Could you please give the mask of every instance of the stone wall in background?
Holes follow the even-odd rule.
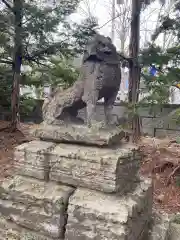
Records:
[[[142,129],[144,134],[147,135],[155,137],[176,136],[180,135],[180,123],[179,125],[173,121],[172,122],[172,117],[168,117],[169,114],[176,109],[180,109],[180,105],[173,105],[167,104],[160,108],[160,107],[152,109],[148,108],[149,107],[144,107],[140,109],[140,115],[142,118]],[[125,107],[120,104],[115,104],[113,111],[113,113],[116,117],[120,117],[119,118],[123,116],[124,108]],[[99,104],[97,108],[97,120],[103,120],[104,117],[103,112],[103,105]],[[80,112],[80,116],[85,116],[85,112],[86,111],[82,110]]]
[[[179,136],[180,134],[180,124],[173,120],[173,117],[169,114],[176,111],[174,110],[180,109],[180,105],[171,104],[167,104],[151,112],[150,109],[146,108],[141,109],[140,114],[142,118],[142,122],[143,132],[148,135],[155,137],[164,137],[168,136],[170,137]]]
[[[179,125],[172,121],[170,116],[169,120],[168,118],[168,114],[174,110],[179,108],[180,110],[180,105],[171,104],[167,104],[162,107],[152,111],[151,110],[150,108],[146,107],[141,108],[140,113],[140,114],[142,118],[142,127],[144,134],[146,134],[152,136],[160,137],[171,136],[176,136],[180,135],[180,123]],[[24,122],[30,122],[38,124],[38,123],[42,122],[42,114],[41,107],[42,109],[43,100],[37,100],[37,102],[36,106],[33,111],[28,115],[30,116],[21,116],[21,121]],[[117,103],[116,103],[114,107],[113,112],[114,116],[119,118],[123,116],[124,108],[123,104]],[[3,120],[10,120],[11,114],[9,110],[1,109],[0,107],[0,119]],[[96,115],[98,121],[103,120],[104,116],[103,108],[103,104],[99,103],[97,107],[97,113]],[[81,117],[86,118],[85,110],[83,109],[82,109],[79,114]]]

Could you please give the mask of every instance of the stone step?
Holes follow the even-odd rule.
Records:
[[[82,188],[78,188],[70,198],[68,208],[68,219],[66,229],[65,239],[68,240],[92,239],[115,240],[147,240],[149,223],[151,219],[152,203],[152,181],[147,179],[141,182],[134,192],[125,196],[121,197],[117,195],[112,195],[99,192]]]
[[[16,224],[9,220],[7,220],[2,216],[0,216],[0,240],[55,240],[52,238],[50,238],[39,234],[35,232],[31,231],[28,229],[20,227]],[[57,239],[60,240],[64,240],[62,239]]]
[[[31,134],[35,137],[40,139],[54,142],[58,142],[73,143],[78,144],[78,143],[102,146],[110,146],[120,142],[121,139],[124,138],[125,134],[123,130],[118,127],[116,127],[100,128],[97,124],[97,128],[94,124],[93,128],[89,128],[85,125],[66,125],[68,126],[62,125],[64,126],[52,125],[41,124],[36,128],[31,130]]]
[[[66,223],[67,217],[66,209],[68,204],[68,200],[74,189],[70,187],[58,184],[54,182],[46,182],[20,176],[15,176],[5,180],[0,187],[0,212],[4,217],[5,219],[10,220],[15,223],[19,226],[39,233],[50,238],[57,239],[62,238],[64,234],[64,227]]]
[[[138,174],[139,168],[141,161],[141,156],[137,147],[129,144],[121,144],[121,146],[113,149],[107,148],[102,148],[90,146],[81,146],[72,144],[57,144],[41,141],[32,141],[32,142],[21,145],[16,148],[15,155],[15,165],[18,170],[18,174],[32,176],[41,179],[49,179],[58,182],[60,182],[71,185],[76,187],[79,186],[97,190],[104,192],[118,192],[123,194],[129,191],[132,191],[136,186],[139,181]]]

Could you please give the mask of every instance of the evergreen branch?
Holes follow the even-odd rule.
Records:
[[[2,61],[0,58],[0,63],[2,63],[12,65],[14,64],[13,61],[7,60],[2,59]]]
[[[46,54],[52,54],[54,53],[56,48],[60,47],[61,44],[67,40],[67,39],[61,42],[55,43],[49,46],[48,47],[38,51],[36,51],[30,56],[29,54],[24,56],[24,57],[26,60],[31,61],[38,60],[36,59]]]
[[[34,62],[39,66],[40,65],[48,68],[48,66],[47,65],[42,63],[36,58],[34,58],[30,57],[29,53],[28,52],[27,45],[26,48],[27,55],[24,56],[24,59],[30,62],[30,61]]]
[[[33,59],[32,62],[34,62],[38,65],[45,66],[43,67],[50,68],[49,66],[43,63],[42,63],[39,61],[35,59]]]
[[[5,0],[1,0],[6,6],[7,7],[14,13],[14,10],[12,6]]]
[[[32,15],[30,17],[23,22],[23,25],[27,23],[32,20],[32,19],[36,16]],[[58,9],[58,6],[49,10],[49,13],[51,13],[57,9]],[[48,13],[47,11],[46,14]]]
[[[24,25],[30,21],[35,17],[33,16],[31,16],[31,17],[25,20],[22,24]]]

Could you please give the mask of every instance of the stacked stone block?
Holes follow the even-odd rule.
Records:
[[[105,194],[101,192],[86,189],[82,188],[77,189],[73,195],[70,198],[68,210],[68,222],[66,228],[66,240],[72,239],[76,240],[83,239],[91,240],[89,239],[118,240],[142,240],[140,239],[147,240],[148,224],[151,214],[152,199],[151,196],[152,194],[149,180],[141,183],[136,189],[136,190],[126,196],[119,196],[115,194]]]
[[[51,240],[55,239],[60,240],[64,239],[69,240],[88,240],[92,239],[97,240],[147,240],[148,226],[151,217],[152,203],[152,188],[151,181],[147,179],[140,179],[138,172],[141,159],[138,148],[127,143],[117,142],[117,139],[122,137],[122,131],[118,129],[111,131],[96,130],[95,132],[87,128],[83,128],[81,137],[80,134],[80,128],[75,126],[66,128],[55,127],[46,127],[40,126],[33,134],[41,139],[23,144],[16,148],[14,157],[15,175],[3,182],[0,188],[0,239],[25,240]],[[84,138],[86,145],[81,143]]]
[[[16,223],[17,225],[26,229],[32,230],[36,233],[45,236],[48,240],[48,236],[51,239],[63,239],[64,235],[64,227],[66,223],[67,219],[67,213],[66,211],[68,203],[68,199],[74,190],[72,187],[65,186],[58,184],[54,182],[46,182],[27,177],[17,175],[13,177],[4,181],[1,186],[0,191],[0,211],[2,216],[6,219],[13,223]],[[8,235],[9,229],[6,234]],[[33,233],[30,234],[33,236]]]

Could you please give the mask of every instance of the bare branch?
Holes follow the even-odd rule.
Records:
[[[102,28],[108,24],[109,23],[113,21],[113,20],[118,18],[119,16],[119,15],[115,17],[113,18],[112,18],[99,27],[95,28],[95,31],[97,28],[97,30]]]

